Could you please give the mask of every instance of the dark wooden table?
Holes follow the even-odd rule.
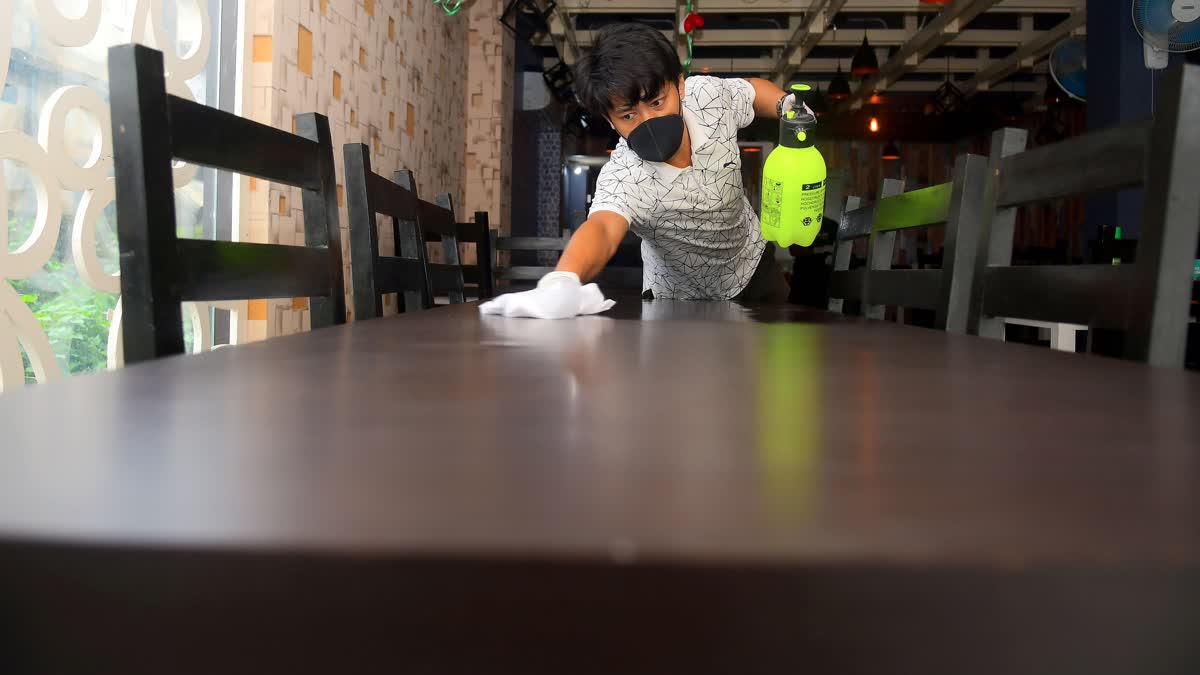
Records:
[[[479,318],[471,305],[364,323],[30,388],[0,397],[0,673],[519,673],[523,674],[990,673],[1198,673],[1200,664],[1200,376],[1127,363],[791,309],[748,311],[732,305],[623,301],[609,317],[560,322]]]

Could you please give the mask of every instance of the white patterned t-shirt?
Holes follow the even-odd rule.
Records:
[[[754,121],[754,87],[746,80],[697,76],[686,79],[682,112],[692,143],[692,166],[683,169],[640,159],[622,138],[598,177],[591,213],[610,210],[626,219],[634,233],[642,238],[643,290],[651,290],[657,298],[700,299],[730,299],[743,291],[754,273],[765,248],[757,217],[743,191],[737,132]]]

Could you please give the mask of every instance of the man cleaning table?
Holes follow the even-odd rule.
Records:
[[[596,116],[607,120],[621,138],[598,178],[589,217],[572,236],[554,272],[545,275],[533,290],[503,295],[480,306],[482,313],[553,320],[603,312],[612,306],[594,283],[583,285],[602,272],[630,228],[642,239],[643,293],[646,297],[698,300],[731,299],[747,302],[785,302],[789,289],[773,257],[773,246],[763,241],[757,217],[744,193],[737,133],[757,117],[780,118],[794,110],[811,113],[803,103],[768,80],[693,76],[685,79],[675,49],[661,33],[640,23],[608,25],[597,34],[591,51],[576,65],[576,85],[581,102]]]

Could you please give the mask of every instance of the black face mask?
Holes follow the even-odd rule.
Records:
[[[627,138],[628,145],[641,159],[654,162],[664,162],[671,158],[679,149],[682,143],[684,130],[684,120],[680,114],[672,114],[648,119],[636,127]]]

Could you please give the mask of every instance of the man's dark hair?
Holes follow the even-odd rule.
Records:
[[[594,114],[607,117],[615,101],[626,101],[636,104],[657,95],[664,85],[676,83],[683,72],[676,50],[661,32],[643,24],[635,23],[618,23],[606,26],[596,34],[591,50],[580,59],[575,68],[576,88],[581,104]]]

